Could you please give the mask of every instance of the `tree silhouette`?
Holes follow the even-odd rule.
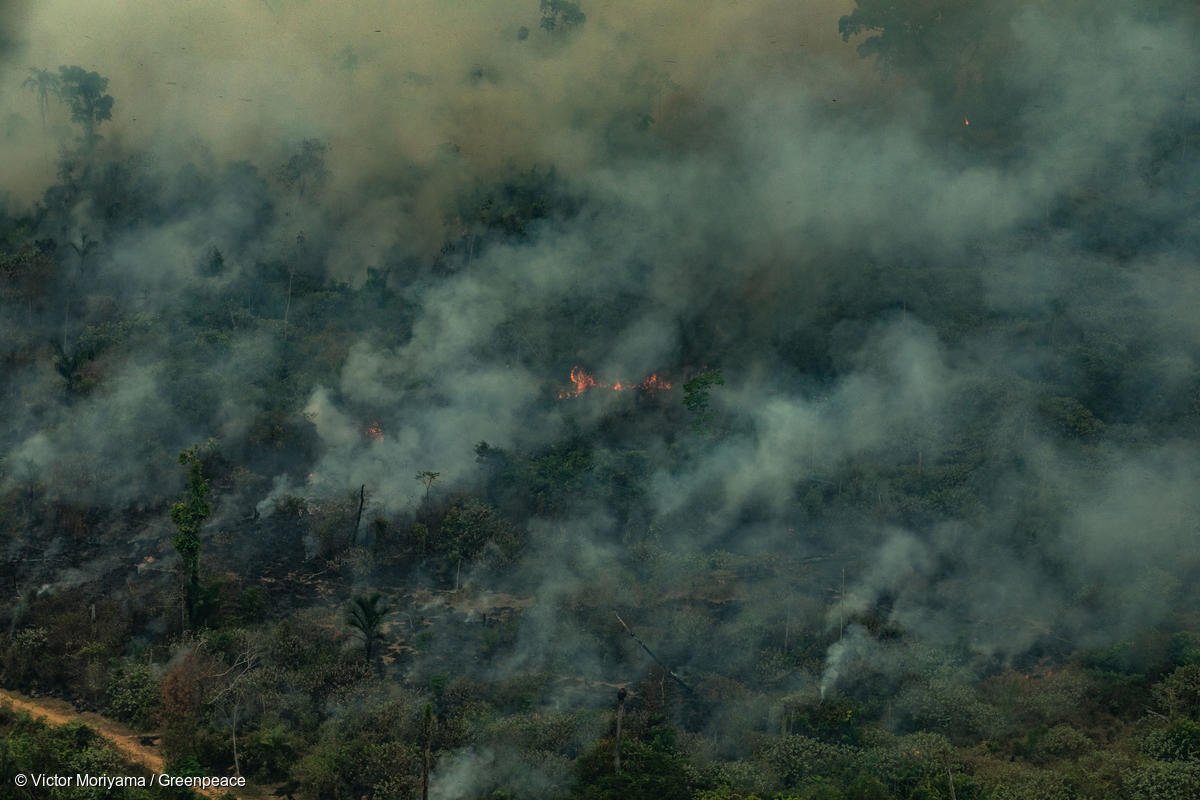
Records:
[[[567,0],[541,0],[540,6],[541,14],[540,28],[549,31],[568,31],[581,27],[586,20],[586,16],[580,9],[578,4]]]
[[[301,144],[299,151],[291,156],[277,171],[277,177],[281,184],[297,192],[298,196],[302,197],[309,191],[318,191],[325,183],[330,174],[324,161],[329,146],[319,139],[306,139]]]
[[[71,248],[75,253],[77,257],[80,270],[82,271],[86,260],[100,245],[95,239],[90,238],[87,233],[82,233],[79,243],[73,242],[67,242]]]
[[[90,72],[78,66],[61,66],[59,70],[57,95],[67,104],[73,121],[81,125],[83,132],[83,147],[85,152],[91,151],[99,140],[96,130],[100,123],[111,118],[111,113],[114,101],[111,95],[105,94],[109,80],[96,72]]]
[[[37,95],[38,103],[42,121],[43,135],[47,130],[47,117],[49,98],[52,95],[58,96],[60,89],[60,79],[48,69],[31,68],[29,76],[22,82],[22,87],[34,91]]]
[[[416,473],[415,478],[425,486],[425,493],[424,497],[427,501],[432,485],[440,476],[440,472],[426,470]]]

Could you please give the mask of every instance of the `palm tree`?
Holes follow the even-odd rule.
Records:
[[[29,77],[22,83],[22,87],[36,92],[42,120],[43,134],[47,131],[48,98],[52,95],[57,95],[61,87],[59,77],[47,69],[31,68]]]
[[[382,596],[378,593],[373,593],[368,595],[360,595],[352,599],[346,619],[347,624],[354,629],[363,641],[365,658],[369,662],[373,661],[375,646],[380,637],[380,630],[383,619],[391,610],[387,605],[381,605]]]

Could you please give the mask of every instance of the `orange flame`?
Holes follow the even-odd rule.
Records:
[[[573,388],[566,390],[560,390],[558,394],[559,399],[565,399],[571,397],[577,397],[592,388],[604,385],[599,383],[595,377],[585,371],[581,367],[575,366],[570,373],[570,381]]]
[[[558,390],[558,399],[577,397],[592,389],[607,389],[618,392],[633,389],[638,389],[645,392],[667,391],[673,387],[671,383],[659,377],[657,373],[652,374],[641,382],[636,384],[621,381],[611,384],[599,380],[593,375],[587,372],[582,368],[576,365],[570,372],[571,388]]]
[[[968,118],[964,115],[963,122],[964,126],[970,126],[970,122]]]
[[[657,373],[653,373],[640,384],[639,388],[645,391],[666,391],[672,388],[671,383],[659,377]]]
[[[375,441],[382,441],[384,436],[380,422],[378,420],[374,420],[365,428],[365,435],[369,438]]]

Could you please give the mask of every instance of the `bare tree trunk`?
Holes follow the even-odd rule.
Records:
[[[614,768],[617,775],[621,774],[621,759],[622,727],[624,707],[627,691],[625,687],[621,687],[618,691],[617,698],[615,731],[614,750]]]
[[[231,726],[231,732],[233,756],[236,776],[240,777],[240,765],[237,744],[236,730],[240,708],[240,701],[235,701]]]
[[[354,526],[350,543],[353,547],[357,542],[358,534],[365,502],[365,483],[360,488],[360,494],[358,507]]]
[[[839,642],[843,640],[845,626],[844,619],[845,580],[845,568],[843,567],[841,571],[841,588],[839,598]]]
[[[287,335],[288,320],[290,309],[290,305],[292,297],[292,291],[294,275],[294,267],[289,269],[289,281],[283,319],[283,336],[285,340]]]
[[[428,800],[429,794],[429,779],[431,763],[430,741],[427,737],[423,751],[422,774],[422,787],[421,794],[422,800]]]
[[[421,800],[428,800],[429,792],[429,780],[431,769],[431,752],[432,736],[434,725],[434,719],[432,705],[426,704],[424,712],[423,727],[423,746],[421,780]]]
[[[648,647],[631,629],[619,615],[614,612],[615,616],[626,632],[664,671],[668,675],[677,683],[690,694],[695,694],[695,690],[685,682],[672,670],[653,653]]]

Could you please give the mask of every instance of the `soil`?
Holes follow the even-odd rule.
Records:
[[[80,712],[67,702],[52,698],[31,698],[12,691],[0,689],[0,704],[7,705],[41,719],[48,724],[57,726],[80,721],[105,739],[112,748],[127,762],[154,774],[163,773],[163,758],[157,746],[142,744],[142,739],[149,734],[138,733],[116,721],[92,712]],[[240,790],[212,789],[207,790],[193,789],[200,796],[217,799],[231,791],[240,800],[254,800],[268,796],[248,788]]]

